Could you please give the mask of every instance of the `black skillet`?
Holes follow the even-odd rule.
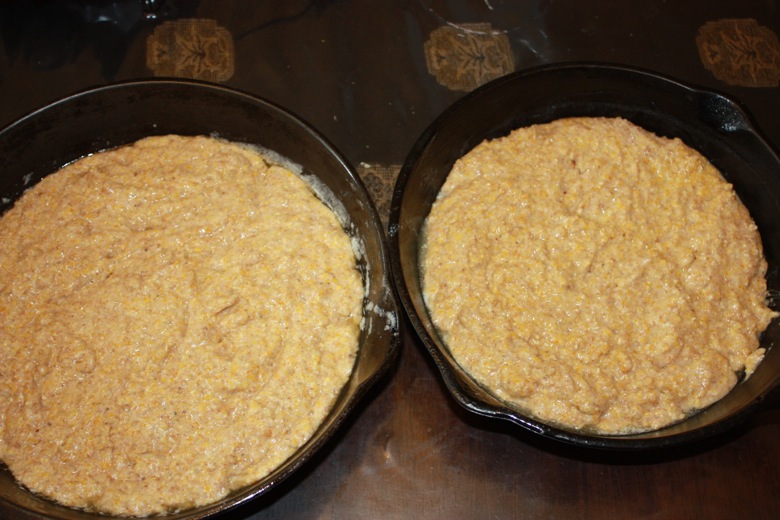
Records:
[[[458,366],[432,323],[421,294],[419,256],[422,227],[437,194],[454,162],[483,140],[503,136],[515,128],[571,116],[620,116],[662,136],[679,138],[705,155],[733,185],[759,227],[769,267],[767,278],[770,295],[780,295],[780,159],[757,130],[749,115],[734,101],[722,95],[689,86],[657,74],[624,67],[595,64],[561,64],[520,71],[498,79],[470,93],[449,108],[424,131],[408,155],[395,186],[388,233],[393,273],[400,297],[413,326],[439,370],[447,387],[457,402],[475,414],[507,420],[541,436],[584,447],[630,450],[668,447],[696,441],[728,429],[760,407],[780,379],[780,327],[776,319],[760,339],[768,354],[753,375],[715,404],[670,427],[648,433],[620,436],[595,435],[550,425],[500,402]]]
[[[314,175],[327,186],[349,216],[347,230],[363,249],[359,263],[367,288],[364,309],[365,325],[361,333],[359,355],[350,380],[322,425],[302,448],[266,478],[232,494],[215,504],[168,515],[170,519],[202,519],[227,510],[265,493],[295,472],[333,436],[360,399],[395,359],[400,343],[398,307],[389,272],[389,262],[381,223],[370,198],[355,170],[325,138],[298,117],[272,103],[244,93],[207,83],[177,80],[151,80],[116,84],[75,94],[34,112],[0,131],[0,213],[6,210],[24,191],[45,176],[66,164],[85,155],[129,143],[146,136],[172,133],[184,135],[214,135],[229,140],[255,144],[274,151],[302,167],[304,175]],[[0,463],[0,518],[49,518],[80,520],[107,517],[62,507],[32,494],[18,486],[5,466]]]

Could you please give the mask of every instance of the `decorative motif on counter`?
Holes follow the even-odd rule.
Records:
[[[357,167],[357,171],[368,191],[376,207],[382,222],[386,227],[388,223],[392,195],[396,180],[401,168],[401,165],[382,165],[376,164],[360,163]]]
[[[705,68],[711,72],[717,79],[732,85],[751,87],[775,87],[780,85],[780,43],[776,34],[770,28],[759,25],[755,19],[724,19],[715,21],[709,21],[699,28],[696,41],[701,59]]]
[[[424,45],[425,54],[428,71],[443,85],[453,90],[468,92],[492,80],[512,72],[515,66],[512,50],[507,36],[501,32],[492,30],[489,23],[449,25],[434,30]]]
[[[231,78],[234,72],[235,53],[232,35],[228,30],[218,25],[215,20],[205,19],[182,19],[161,23],[147,39],[147,66],[158,76],[166,76],[179,77],[217,82],[224,82]]]

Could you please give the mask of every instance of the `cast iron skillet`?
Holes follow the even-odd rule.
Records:
[[[761,405],[780,378],[780,349],[773,346],[780,341],[780,327],[775,319],[760,341],[769,352],[754,374],[717,403],[683,421],[659,431],[625,436],[599,436],[553,426],[503,404],[479,385],[458,366],[433,325],[421,295],[419,260],[421,231],[432,204],[454,162],[484,139],[506,135],[511,129],[571,116],[620,116],[662,136],[679,138],[705,155],[733,185],[759,227],[769,267],[767,278],[771,297],[780,291],[780,160],[760,134],[745,111],[726,96],[698,89],[646,71],[598,64],[564,64],[521,71],[496,80],[476,90],[455,103],[427,128],[409,153],[397,181],[391,206],[389,241],[393,273],[402,303],[419,337],[436,364],[448,388],[458,403],[476,414],[508,420],[539,435],[585,447],[609,449],[641,449],[667,447],[702,439],[731,427]]]
[[[0,212],[4,212],[23,191],[62,166],[87,154],[129,143],[146,136],[173,133],[184,135],[214,135],[234,141],[256,144],[276,152],[301,166],[304,174],[316,176],[330,189],[349,215],[348,232],[363,245],[364,254],[359,262],[368,291],[364,299],[364,327],[361,334],[359,354],[351,377],[332,410],[315,434],[298,452],[266,478],[211,505],[169,515],[170,519],[201,519],[234,507],[268,491],[294,472],[331,438],[358,401],[394,360],[400,344],[398,306],[390,279],[389,264],[381,222],[368,194],[355,170],[325,138],[293,114],[265,100],[219,86],[198,82],[174,80],[151,80],[121,83],[75,94],[32,113],[0,131]],[[6,517],[14,513],[30,516],[75,520],[93,519],[105,517],[66,508],[35,496],[18,486],[5,466],[0,463],[0,516]]]

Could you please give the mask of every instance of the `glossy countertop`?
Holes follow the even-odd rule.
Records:
[[[262,1],[258,0],[74,1],[29,0],[0,3],[0,127],[43,105],[83,89],[131,79],[173,77],[204,80],[255,94],[291,110],[323,133],[359,171],[385,223],[396,176],[414,142],[441,112],[474,88],[510,72],[546,64],[570,62],[598,62],[638,67],[734,97],[749,111],[771,146],[780,148],[780,2],[773,0],[712,1],[708,2],[649,0],[638,2],[551,0],[322,0]],[[514,426],[472,415],[450,398],[435,367],[407,322],[400,355],[390,372],[372,390],[334,438],[296,474],[265,495],[219,517],[227,519],[502,518],[587,519],[778,518],[780,506],[780,398],[727,433],[703,442],[669,450],[627,453],[584,449],[543,439]]]

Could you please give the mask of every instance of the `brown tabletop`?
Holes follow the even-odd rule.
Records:
[[[201,79],[250,92],[286,107],[319,129],[357,167],[386,222],[395,177],[415,140],[442,110],[479,85],[510,72],[544,64],[579,61],[615,63],[643,68],[734,96],[750,111],[770,143],[780,147],[780,2],[772,0],[715,0],[708,2],[649,0],[638,2],[554,0],[349,0],[241,1],[237,0],[95,1],[88,2],[27,0],[0,3],[0,126],[42,105],[85,88],[124,80],[163,76]],[[326,446],[294,476],[267,494],[223,516],[232,519],[311,518],[654,518],[762,519],[780,517],[780,407],[768,407],[725,434],[684,448],[638,453],[587,451],[540,438],[511,425],[470,415],[449,396],[430,359],[407,322],[399,361]]]

